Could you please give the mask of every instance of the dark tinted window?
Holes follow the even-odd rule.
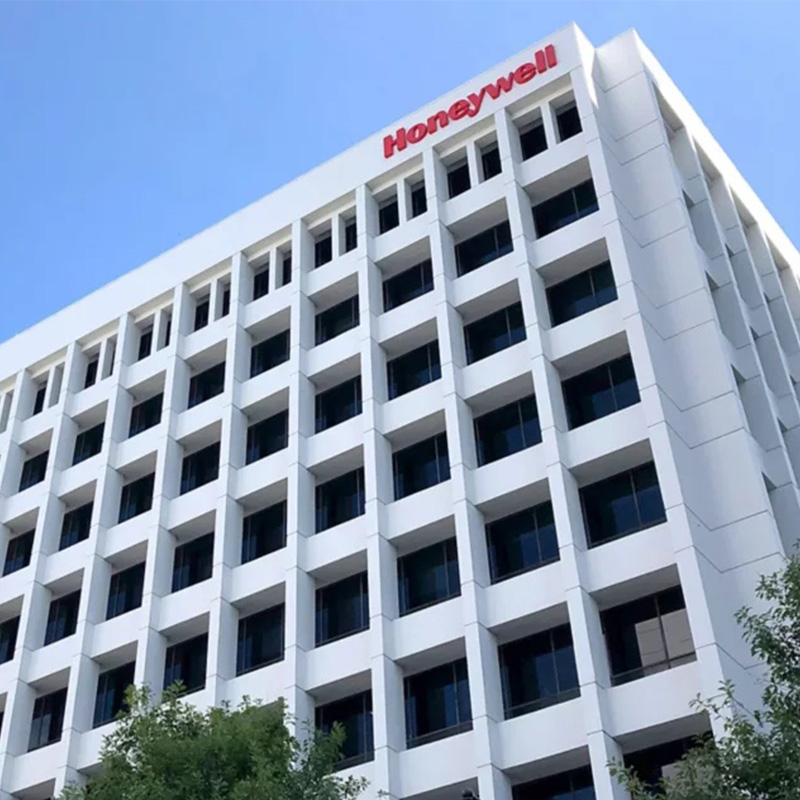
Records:
[[[101,452],[104,429],[104,422],[78,434],[76,438],[72,464],[77,464]]]
[[[28,752],[61,740],[63,722],[67,690],[62,689],[39,698],[35,700],[28,746]]]
[[[577,697],[580,693],[570,629],[568,625],[563,626],[502,645],[499,649],[499,654],[505,715],[508,719]]]
[[[413,350],[388,362],[387,369],[389,399],[393,399],[423,386],[441,377],[441,370],[439,358],[438,342],[434,341]]]
[[[88,503],[64,514],[59,544],[59,550],[62,550],[88,538],[90,530],[93,503]]]
[[[658,792],[662,779],[675,776],[676,766],[690,749],[699,743],[693,738],[684,738],[662,744],[626,755],[624,759],[625,766],[632,768],[637,776],[651,791]]]
[[[152,505],[155,473],[152,473],[123,486],[121,496],[119,518],[120,523],[139,515],[151,509]]]
[[[509,253],[513,250],[509,221],[505,221],[456,245],[455,250],[457,270],[457,275],[462,276],[488,263]]]
[[[424,180],[411,186],[411,214],[412,218],[421,215],[427,211],[427,201]]]
[[[447,169],[447,178],[449,197],[452,198],[470,189],[470,179],[467,159],[464,158]]]
[[[282,265],[282,285],[287,285],[291,282],[292,270],[292,257],[291,252],[283,254]]]
[[[493,143],[481,150],[481,160],[484,180],[487,180],[501,173],[501,162],[499,150],[497,143]]]
[[[54,600],[50,604],[44,640],[44,645],[51,644],[74,634],[76,629],[80,596],[80,590]]]
[[[400,614],[404,615],[460,595],[460,580],[457,553],[456,540],[451,538],[408,554],[398,559],[398,579]]]
[[[556,111],[556,122],[560,141],[564,141],[581,132],[582,128],[576,104],[573,102]]]
[[[466,658],[405,678],[406,728],[408,748],[424,744],[472,729],[471,707]]]
[[[468,364],[478,361],[526,339],[526,334],[521,303],[515,303],[465,326],[464,330]]]
[[[610,263],[606,262],[549,288],[547,294],[552,322],[555,326],[593,310],[617,299],[617,294]]]
[[[24,462],[19,487],[20,492],[43,481],[45,476],[49,452],[45,452],[28,459]]]
[[[315,431],[320,432],[347,420],[361,413],[362,409],[361,386],[361,377],[357,376],[316,395],[315,402]]]
[[[209,319],[210,301],[208,296],[202,299],[197,301],[195,309],[194,326],[194,330],[196,331],[208,325]]]
[[[145,330],[140,333],[139,344],[137,356],[137,360],[141,360],[149,356],[152,350],[153,334],[153,329],[152,327]]]
[[[360,468],[328,481],[316,487],[316,532],[320,532],[354,518],[363,514],[365,506],[364,487],[364,468]]]
[[[290,332],[287,330],[252,347],[251,356],[250,377],[254,377],[288,360],[290,345]]]
[[[620,473],[585,487],[580,491],[585,525],[590,546],[595,546],[663,522],[666,518],[654,463],[650,462],[634,469]]]
[[[288,411],[284,410],[262,421],[250,426],[247,431],[246,452],[246,463],[249,464],[266,457],[286,447],[288,443]]]
[[[111,577],[106,617],[110,619],[140,607],[142,600],[145,564],[141,563],[116,573]]]
[[[332,260],[332,234],[328,232],[319,237],[315,242],[314,249],[314,263],[316,269]]]
[[[7,547],[3,569],[3,576],[7,575],[24,568],[28,566],[30,562],[34,537],[34,531],[32,530],[9,539]]]
[[[97,358],[93,358],[87,365],[84,384],[84,388],[88,388],[95,384],[97,379],[98,367],[99,362]]]
[[[588,766],[569,772],[562,773],[515,786],[512,793],[513,800],[595,800],[591,770]]]
[[[251,670],[282,660],[284,652],[284,605],[278,605],[240,619],[238,627],[237,658],[236,674],[240,675]]]
[[[674,587],[666,591],[606,610],[601,615],[608,651],[613,683],[618,684],[628,682],[695,660],[694,647],[683,597],[680,587]]]
[[[230,286],[225,286],[223,290],[222,300],[221,307],[221,317],[227,316],[230,311],[230,298],[231,296],[230,291]]]
[[[383,201],[379,205],[379,233],[381,234],[399,226],[399,211],[398,202],[396,196]]]
[[[478,417],[475,421],[475,428],[479,467],[537,444],[542,440],[535,397],[531,395]]]
[[[428,292],[432,291],[433,287],[432,265],[430,259],[428,259],[384,281],[383,286],[383,293],[384,311],[389,311],[410,301]]]
[[[254,273],[253,280],[253,300],[256,300],[268,294],[269,290],[269,267],[266,266]]]
[[[547,564],[560,559],[551,502],[546,502],[513,514],[486,525],[486,532],[492,581],[496,582]]]
[[[393,456],[394,488],[394,496],[397,500],[435,485],[450,478],[449,460],[446,434],[442,433],[396,452]]]
[[[349,252],[357,248],[357,223],[355,218],[346,221],[344,232],[345,234],[345,252]]]
[[[341,749],[341,757],[336,767],[342,769],[372,760],[374,755],[371,691],[326,704],[316,709],[316,727],[326,733],[330,733],[337,722],[344,729],[345,739]]]
[[[0,664],[5,663],[13,659],[15,651],[20,617],[15,617],[4,621],[0,625]]]
[[[286,543],[286,502],[282,501],[245,517],[243,521],[242,548],[241,557],[242,563],[248,562],[284,547]]]
[[[217,479],[218,475],[220,443],[217,442],[183,458],[180,493],[183,494]]]
[[[520,131],[520,140],[522,155],[522,159],[526,160],[546,150],[547,144],[543,122],[540,120],[525,128]]]
[[[631,357],[627,355],[569,379],[563,383],[563,390],[570,428],[574,428],[610,414],[639,402],[639,394]]]
[[[576,221],[598,210],[598,205],[592,180],[590,179],[533,207],[533,215],[536,228],[537,237],[542,237]]]
[[[132,408],[129,436],[133,436],[159,424],[161,420],[161,416],[163,400],[163,394],[159,394],[137,405]]]
[[[99,674],[93,720],[93,728],[113,721],[122,710],[126,708],[125,699],[125,693],[128,687],[134,683],[135,662],[131,662],[116,668],[106,671]]]
[[[369,617],[367,573],[365,572],[347,578],[319,589],[316,593],[316,636],[315,641],[317,646],[351,635],[369,628]]]
[[[172,591],[175,592],[210,578],[212,573],[214,533],[209,533],[175,548],[172,578]]]
[[[359,324],[358,296],[356,295],[328,309],[317,314],[315,320],[315,344],[318,345],[330,340],[343,333],[355,327]]]
[[[206,671],[206,665],[208,638],[207,633],[194,638],[169,647],[166,652],[164,683],[164,689],[178,681],[182,682],[187,693],[199,690],[205,687]]]
[[[32,415],[35,415],[43,411],[46,392],[46,384],[37,388],[33,406]]]
[[[225,362],[220,363],[192,377],[190,381],[188,407],[191,408],[220,394],[224,391],[225,366]]]

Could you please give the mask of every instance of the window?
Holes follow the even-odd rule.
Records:
[[[94,385],[97,379],[98,367],[99,362],[98,358],[94,358],[89,361],[87,365],[84,384],[84,388],[88,388]]]
[[[584,767],[579,769],[551,776],[515,786],[512,793],[512,800],[595,800],[592,776],[590,767]]]
[[[547,149],[547,143],[543,121],[539,120],[534,123],[521,129],[520,132],[520,140],[522,156],[523,161],[543,152]]]
[[[379,215],[379,234],[383,234],[399,225],[399,209],[397,197],[394,196],[379,203],[378,211]]]
[[[140,607],[142,600],[145,564],[141,563],[116,573],[111,577],[106,619],[110,619]]]
[[[282,501],[245,517],[243,523],[241,562],[245,563],[283,548],[286,543],[286,502]]]
[[[472,729],[471,710],[466,659],[461,659],[409,677],[405,678],[405,704],[407,747],[412,748]]]
[[[364,474],[363,467],[355,470],[316,486],[316,532],[318,533],[357,517],[363,514],[365,508],[364,485]]]
[[[130,662],[119,667],[100,673],[98,680],[93,719],[93,727],[98,727],[113,721],[121,711],[126,708],[125,699],[125,693],[128,687],[134,683],[135,662]]]
[[[28,747],[29,752],[53,743],[60,741],[61,737],[66,700],[67,690],[64,688],[50,694],[36,698],[34,705]]]
[[[393,455],[394,493],[395,501],[450,479],[449,460],[446,433],[441,433],[435,436],[398,451]]]
[[[315,344],[318,345],[328,341],[345,332],[359,325],[358,295],[356,295],[328,309],[317,314],[315,320]]]
[[[447,180],[449,197],[452,198],[469,190],[471,185],[467,158],[462,158],[447,169]]]
[[[555,114],[557,127],[559,136],[559,141],[563,141],[576,135],[582,131],[582,128],[576,104],[574,101],[558,109]]]
[[[44,645],[51,644],[74,634],[76,629],[80,596],[80,590],[56,599],[50,603],[44,641]]]
[[[32,416],[35,416],[43,411],[47,385],[44,384],[37,387],[33,405]]]
[[[341,757],[335,768],[340,770],[373,760],[374,754],[372,709],[371,692],[367,691],[360,694],[320,706],[316,710],[316,727],[326,733],[330,733],[335,723],[339,723],[345,731],[345,739],[341,749]]]
[[[680,587],[674,587],[660,593],[609,609],[601,613],[601,618],[606,640],[613,683],[617,685],[651,675],[695,660],[694,648],[683,596]]]
[[[206,297],[197,301],[195,306],[194,331],[200,330],[208,325],[209,321],[210,298],[207,295]]]
[[[15,651],[19,625],[20,617],[14,617],[14,618],[6,620],[0,624],[0,664],[5,663],[13,659]]]
[[[411,186],[411,218],[419,216],[427,211],[427,201],[424,181],[421,181]]]
[[[178,591],[210,578],[212,573],[214,536],[213,532],[188,542],[175,548],[172,576],[172,592]]]
[[[475,421],[475,431],[478,454],[478,465],[482,466],[535,445],[542,441],[535,396],[531,395],[478,417]]]
[[[246,446],[246,463],[249,464],[266,457],[286,447],[288,443],[288,411],[284,410],[262,421],[248,427]]]
[[[34,531],[32,530],[9,539],[7,547],[3,569],[3,577],[24,568],[30,564],[34,535]]]
[[[344,251],[349,252],[357,248],[357,225],[356,218],[354,217],[346,221],[344,230],[345,236],[345,244]]]
[[[657,793],[663,779],[674,777],[676,765],[692,747],[697,745],[697,741],[690,737],[669,742],[635,752],[625,756],[624,761],[625,766],[633,769],[636,775],[645,785],[649,789]]]
[[[384,312],[389,311],[410,301],[428,292],[432,291],[433,287],[432,265],[431,260],[427,259],[400,273],[383,281],[383,294]]]
[[[253,300],[256,300],[268,294],[269,290],[269,267],[267,265],[255,272],[253,278]]]
[[[314,265],[316,269],[332,260],[332,235],[329,230],[321,235],[315,240],[314,249]]]
[[[168,647],[166,653],[164,680],[164,689],[176,682],[181,681],[186,692],[190,693],[205,688],[208,637],[206,633],[199,636]]]
[[[487,180],[501,173],[502,170],[499,150],[497,142],[494,142],[481,149],[481,161],[483,172],[483,179]]]
[[[226,285],[223,289],[221,308],[221,317],[227,316],[230,311],[230,305],[231,293],[230,286]]]
[[[127,484],[122,487],[119,516],[119,523],[123,522],[150,510],[152,506],[155,472]]]
[[[292,269],[292,256],[291,251],[283,254],[282,265],[282,285],[287,285],[291,283]]]
[[[569,624],[505,644],[498,648],[499,655],[505,715],[508,719],[577,697],[580,693],[571,635]]]
[[[93,503],[89,503],[67,512],[64,514],[59,544],[59,551],[78,543],[88,538],[90,529]]]
[[[290,345],[290,332],[287,330],[253,346],[251,353],[250,378],[254,377],[288,360]]]
[[[49,451],[44,452],[28,459],[24,462],[18,491],[22,491],[35,485],[43,481],[45,477]]]
[[[282,660],[284,653],[284,605],[278,605],[243,618],[239,620],[238,630],[236,675],[240,675],[244,673]]]
[[[467,360],[469,365],[526,339],[526,333],[521,302],[499,310],[465,326],[464,330]]]
[[[129,431],[129,437],[134,436],[160,423],[162,410],[163,398],[163,394],[159,394],[151,398],[136,405],[132,408],[131,419]]]
[[[72,464],[75,465],[101,452],[104,429],[104,423],[99,424],[78,434],[76,438]]]
[[[137,356],[137,360],[141,360],[147,357],[151,354],[153,337],[153,328],[150,327],[140,333],[139,344]]]
[[[217,479],[218,475],[220,443],[217,442],[183,458],[180,493],[183,494]]]
[[[553,325],[556,326],[618,299],[610,262],[605,262],[551,287],[547,290],[548,304]]]
[[[570,428],[575,428],[638,403],[640,399],[631,357],[627,355],[564,381],[563,391]]]
[[[493,583],[503,580],[559,560],[559,552],[552,507],[550,501],[531,507],[493,522],[486,525],[486,531],[491,578]]]
[[[165,317],[164,327],[165,331],[164,336],[164,342],[163,347],[167,347],[169,345],[171,336],[171,328],[172,320],[170,315]]]
[[[315,645],[319,646],[368,629],[369,625],[369,617],[367,573],[363,572],[316,590],[316,630]]]
[[[620,473],[585,487],[580,490],[585,525],[590,548],[661,523],[667,520],[654,464],[650,462],[631,470]]]
[[[389,399],[394,399],[442,377],[439,357],[438,342],[434,341],[413,350],[388,362],[387,369]]]
[[[401,616],[436,604],[460,595],[460,580],[455,537],[434,544],[398,558],[398,579],[400,612]]]
[[[586,181],[536,205],[532,208],[537,237],[540,238],[572,223],[598,210],[598,205],[592,180]]]
[[[222,362],[195,375],[190,379],[188,407],[189,409],[220,394],[224,391],[225,366],[225,362]]]
[[[362,413],[361,382],[360,376],[353,378],[316,395],[315,402],[315,432],[321,432]]]
[[[509,221],[505,221],[455,245],[457,272],[458,276],[462,276],[513,251]]]

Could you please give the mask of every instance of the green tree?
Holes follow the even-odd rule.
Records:
[[[736,703],[734,688],[730,683],[724,686],[719,697],[711,700],[697,699],[693,706],[722,721],[723,733],[716,742],[709,738],[699,741],[677,766],[674,775],[654,790],[642,784],[632,772],[617,764],[612,764],[612,771],[636,800],[796,800],[800,797],[800,559],[792,557],[782,571],[760,578],[756,596],[765,602],[767,610],[759,614],[745,607],[736,616],[754,657],[764,664],[762,708],[750,712]]]
[[[352,778],[344,779],[334,774],[344,738],[344,731],[337,725],[329,735],[311,729],[301,742],[292,735],[287,724],[289,719],[282,701],[269,706],[247,700],[235,709],[225,706],[201,711],[182,701],[180,686],[174,686],[165,692],[160,702],[154,702],[148,687],[129,688],[127,698],[128,710],[122,714],[114,730],[105,738],[100,757],[101,772],[84,787],[72,785],[65,788],[60,800],[355,800],[366,787],[366,782]]]

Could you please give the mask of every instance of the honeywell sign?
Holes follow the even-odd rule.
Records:
[[[409,144],[414,145],[423,140],[428,134],[432,134],[445,127],[452,121],[457,121],[465,117],[475,117],[479,112],[486,98],[496,100],[503,93],[511,91],[514,86],[524,84],[557,64],[555,47],[551,43],[542,50],[535,51],[533,62],[525,62],[507,75],[499,77],[494,83],[488,83],[476,93],[471,93],[465,98],[457,100],[446,110],[441,110],[432,115],[424,122],[419,122],[408,128],[399,128],[394,136],[390,135],[385,136],[383,141],[385,158],[391,158],[396,152],[403,151]]]

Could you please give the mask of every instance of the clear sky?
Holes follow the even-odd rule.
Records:
[[[0,2],[0,342],[233,212],[574,19],[596,45],[634,26],[790,237],[800,245],[800,217],[796,199],[800,176],[797,129],[799,3],[785,2],[429,2],[417,1],[296,2],[59,2]]]

